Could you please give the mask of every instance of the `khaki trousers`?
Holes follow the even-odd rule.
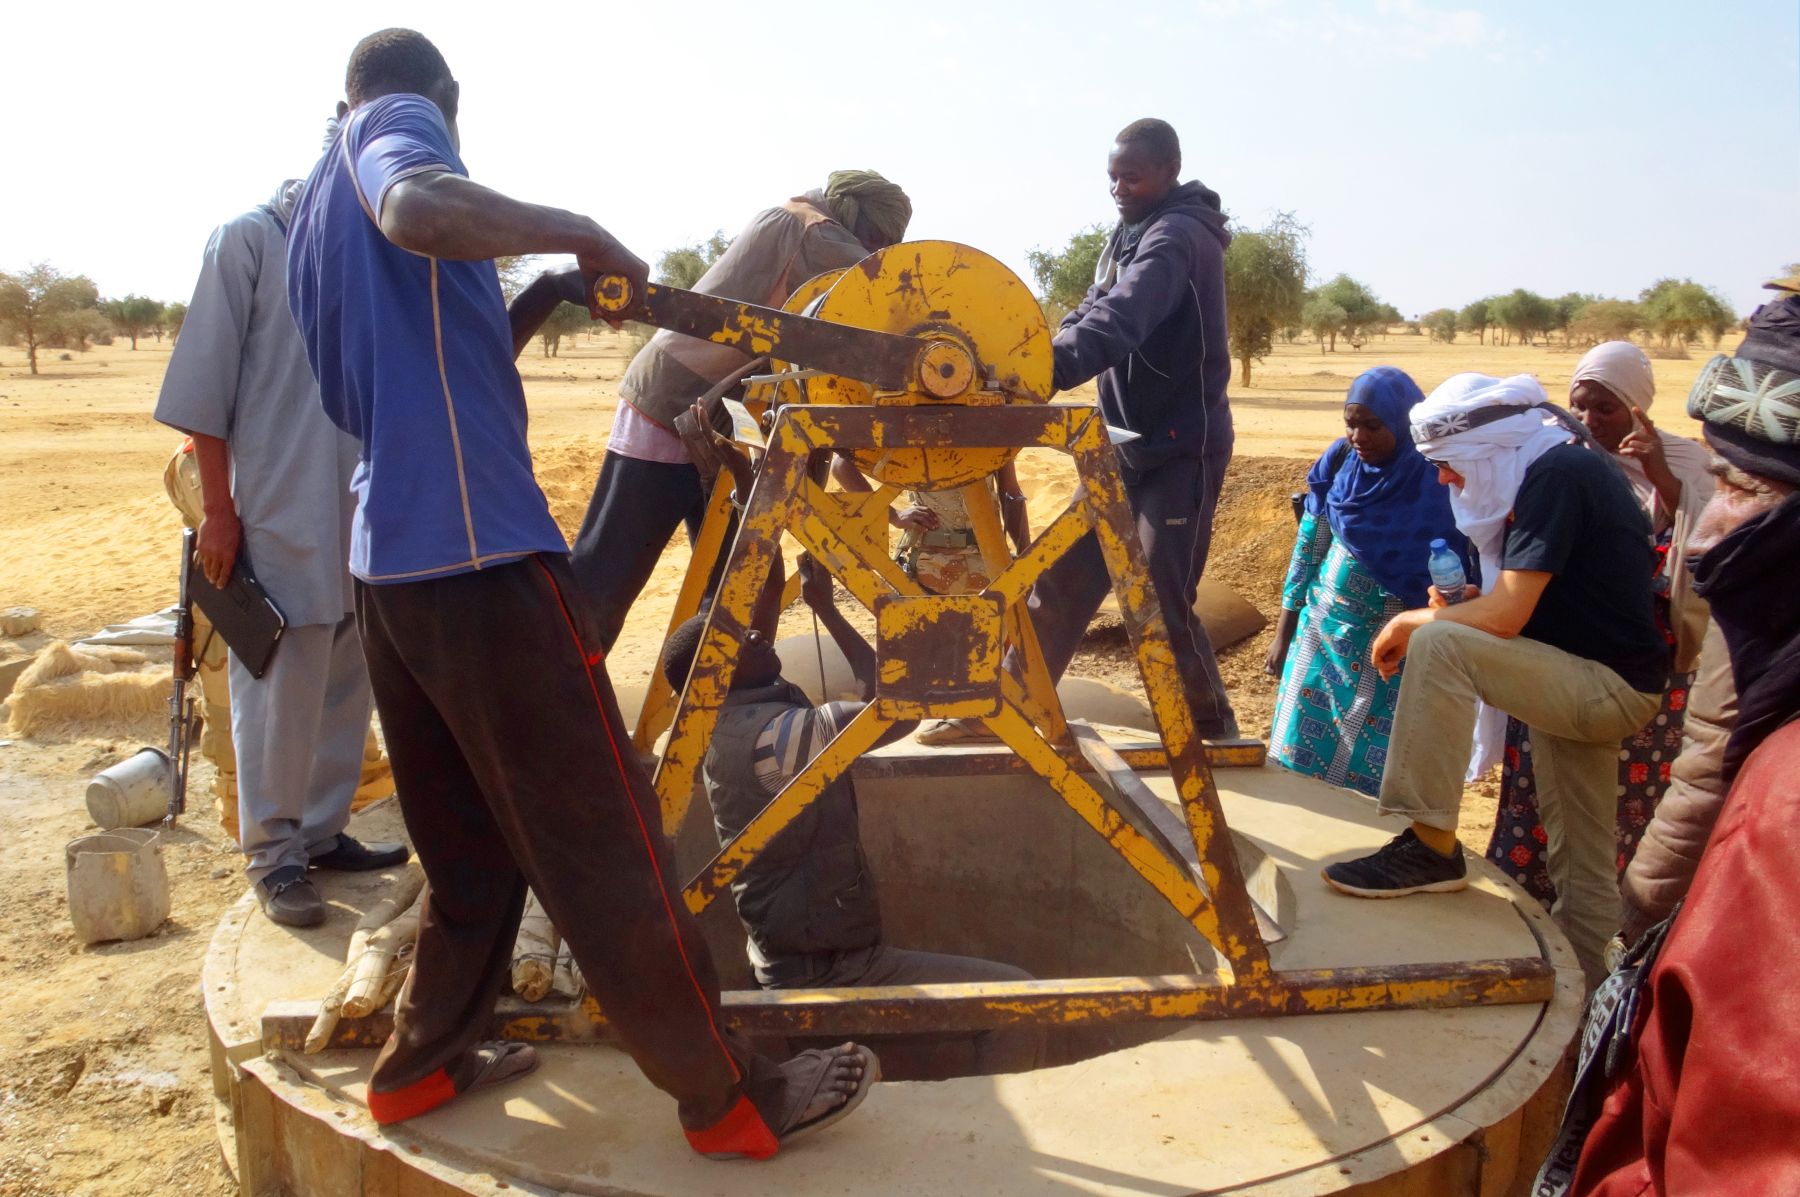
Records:
[[[1505,639],[1451,622],[1431,622],[1411,637],[1380,793],[1380,809],[1440,829],[1455,830],[1479,700],[1515,716],[1531,728],[1540,812],[1547,837],[1548,869],[1559,896],[1551,914],[1570,939],[1592,986],[1606,975],[1601,954],[1620,922],[1613,826],[1616,817],[1618,743],[1655,716],[1661,695],[1636,691],[1609,667],[1527,638]]]

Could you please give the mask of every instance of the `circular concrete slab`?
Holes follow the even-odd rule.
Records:
[[[1320,864],[1374,848],[1393,831],[1364,798],[1269,767],[1216,774],[1232,829],[1269,853],[1292,885],[1298,910],[1288,939],[1273,950],[1277,970],[1541,955],[1558,969],[1551,1003],[1458,1010],[1344,1014],[1192,1024],[1151,1042],[1027,1074],[881,1085],[856,1117],[765,1164],[719,1165],[691,1155],[678,1132],[671,1101],[648,1085],[622,1053],[604,1045],[544,1046],[540,1071],[499,1091],[474,1095],[386,1133],[372,1126],[361,1101],[373,1052],[261,1055],[259,1013],[273,1000],[317,999],[334,977],[356,912],[380,892],[371,879],[333,879],[334,918],[322,929],[297,935],[269,925],[246,898],[219,926],[205,981],[220,1095],[232,1110],[226,1133],[246,1191],[425,1193],[526,1191],[661,1195],[928,1194],[1500,1193],[1525,1185],[1555,1126],[1566,1081],[1565,1052],[1578,1023],[1583,980],[1566,943],[1537,906],[1477,861],[1467,892],[1370,903],[1331,894],[1317,877]],[[956,786],[910,778],[858,778],[864,830],[886,905],[904,911],[891,932],[906,946],[966,950],[1014,927],[1020,961],[1042,976],[1089,976],[1107,952],[1088,944],[1095,909],[1113,912],[1119,937],[1156,939],[1168,908],[1146,888],[1142,909],[1120,901],[1103,844],[1095,856],[1052,792],[1031,777],[983,776]],[[1038,854],[1016,904],[970,905],[975,893],[1006,876],[1007,851],[995,833],[1030,825]],[[1021,909],[1084,928],[1071,945],[1016,922]],[[729,912],[717,912],[716,955],[733,935]],[[943,827],[971,854],[944,860]],[[925,860],[939,860],[937,876],[913,878]],[[1150,785],[1171,800],[1167,778],[1148,777]],[[1043,866],[1062,854],[1066,875]]]

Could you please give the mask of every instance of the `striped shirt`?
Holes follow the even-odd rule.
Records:
[[[808,764],[827,743],[858,714],[864,704],[849,702],[831,702],[822,707],[788,707],[765,724],[757,738],[752,755],[754,776],[763,790],[772,797]]]

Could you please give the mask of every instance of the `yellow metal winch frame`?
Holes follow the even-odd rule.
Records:
[[[750,496],[655,779],[667,832],[681,825],[760,592],[784,534],[792,536],[876,617],[880,671],[875,698],[688,883],[683,892],[690,911],[702,912],[762,850],[896,721],[949,716],[980,719],[1213,946],[1225,966],[1218,977],[1104,978],[909,989],[906,1000],[874,990],[792,991],[727,1007],[760,1010],[759,1026],[788,1020],[790,1031],[946,1030],[1030,1022],[1053,1023],[1434,1007],[1549,1000],[1555,974],[1545,958],[1291,972],[1275,970],[1223,812],[1205,746],[1196,734],[1104,422],[1092,404],[1053,403],[982,408],[789,405],[778,409],[758,481]],[[1055,449],[1071,455],[1081,483],[1068,506],[1017,559],[1008,559],[991,493],[979,483],[963,490],[993,582],[978,595],[930,595],[901,570],[872,532],[867,496],[828,492],[808,475],[814,454],[864,450],[885,445]],[[1097,536],[1175,781],[1187,843],[1159,842],[1094,757],[1076,753],[1049,678],[1036,654],[1024,600],[1041,574],[1091,529]],[[877,1027],[850,1012],[866,1002],[898,1018]],[[1000,666],[1008,642],[1021,649],[1020,678]]]
[[[783,311],[665,290],[666,314],[687,332],[782,360],[784,328],[821,357],[844,361],[869,348],[892,380],[938,375],[927,385],[887,391],[841,373],[776,384],[763,394],[775,404],[763,463],[728,549],[730,478],[716,487],[669,630],[694,614],[720,552],[729,555],[680,700],[655,671],[633,739],[645,751],[672,717],[671,738],[654,776],[666,834],[681,828],[760,593],[785,536],[791,536],[875,616],[879,670],[875,697],[683,889],[689,911],[704,911],[759,853],[897,722],[936,717],[978,718],[1213,947],[1221,964],[1212,973],[723,994],[724,1016],[749,1033],[834,1036],[1229,1018],[1549,1002],[1557,981],[1546,950],[1534,957],[1285,971],[1273,967],[1268,946],[1282,934],[1264,885],[1275,867],[1228,830],[1211,765],[1262,763],[1260,744],[1204,744],[1195,730],[1104,420],[1093,404],[1049,403],[1049,338],[1035,300],[1001,264],[965,246],[928,241],[894,246],[841,274],[807,283]],[[1163,745],[1114,748],[1085,725],[1067,723],[1037,644],[1025,600],[1042,574],[1091,530],[1097,537]],[[900,486],[960,487],[991,584],[978,594],[930,595],[888,555],[885,510]],[[986,475],[1028,447],[1068,453],[1081,480],[1068,505],[1016,559],[1010,555]],[[579,1042],[606,1037],[604,1014],[590,996],[578,1004],[500,1000],[493,1033],[512,1039]],[[825,454],[843,454],[877,477],[873,494],[827,491],[809,467]],[[273,1007],[263,1020],[265,1046],[299,1048],[316,1011]],[[392,1027],[389,1014],[339,1022],[331,1046],[379,1045]],[[1177,816],[1132,771],[1166,766],[1177,788]],[[602,280],[595,295],[618,313],[637,302],[622,279]],[[1016,759],[999,752],[959,758],[959,767],[992,773]]]

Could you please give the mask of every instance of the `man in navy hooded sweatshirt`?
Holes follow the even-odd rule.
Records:
[[[1061,392],[1098,376],[1099,405],[1108,424],[1138,435],[1117,447],[1126,490],[1199,735],[1214,740],[1237,738],[1238,729],[1208,636],[1192,607],[1210,546],[1212,524],[1234,437],[1226,390],[1230,372],[1222,253],[1230,239],[1218,195],[1195,180],[1178,184],[1181,162],[1177,132],[1165,121],[1143,118],[1118,133],[1107,163],[1119,217],[1085,299],[1063,319],[1054,341],[1054,388]],[[1038,581],[1028,604],[1048,667],[1059,680],[1111,584],[1096,536],[1090,531]],[[920,742],[939,745],[978,737],[979,721],[942,720],[920,732]]]

